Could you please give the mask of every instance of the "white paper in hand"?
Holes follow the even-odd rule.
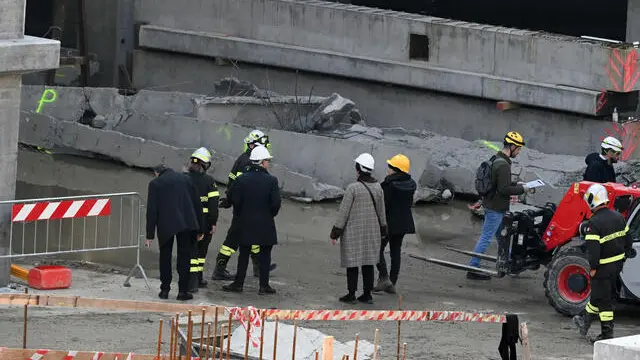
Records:
[[[535,188],[540,187],[545,185],[545,184],[542,180],[538,179],[531,181],[524,184],[524,187],[527,188]]]

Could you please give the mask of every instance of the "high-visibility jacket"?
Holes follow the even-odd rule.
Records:
[[[596,276],[601,275],[603,276],[619,272],[626,253],[630,251],[632,247],[632,239],[627,227],[625,218],[619,213],[609,208],[603,208],[596,211],[590,219],[584,229],[587,253],[591,269],[596,269]]]
[[[226,193],[228,197],[230,187],[231,187],[233,182],[235,181],[237,177],[241,175],[250,164],[251,166],[251,162],[249,159],[251,150],[247,150],[238,157],[234,163],[230,172],[228,176],[228,181]]]
[[[190,171],[186,173],[190,178],[194,186],[202,204],[203,212],[202,216],[207,228],[208,229],[217,224],[219,213],[218,209],[219,191],[213,177],[203,172],[194,171]]]

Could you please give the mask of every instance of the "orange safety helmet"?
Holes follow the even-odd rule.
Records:
[[[402,154],[398,154],[387,160],[387,164],[391,165],[392,167],[396,168],[405,173],[409,173],[410,167],[410,161],[408,157]]]

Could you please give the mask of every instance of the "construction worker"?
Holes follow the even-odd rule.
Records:
[[[579,329],[581,336],[585,337],[593,321],[598,317],[601,324],[601,333],[596,337],[587,338],[593,342],[600,340],[613,338],[614,318],[613,303],[613,296],[616,292],[617,281],[627,254],[631,257],[635,256],[632,246],[632,239],[629,233],[625,218],[619,213],[607,207],[609,200],[606,188],[601,184],[593,184],[586,191],[583,198],[591,210],[592,216],[580,226],[580,233],[584,236],[590,268],[591,284],[591,295],[584,311],[573,318],[573,322]]]
[[[474,252],[484,254],[494,236],[498,237],[498,232],[504,215],[510,208],[510,196],[523,194],[526,190],[523,185],[512,182],[512,178],[511,169],[512,159],[518,155],[525,144],[523,137],[517,132],[513,131],[509,131],[505,136],[503,140],[503,148],[494,155],[491,159],[491,174],[490,179],[492,183],[492,191],[481,200],[485,210],[484,220],[481,235],[475,247]],[[470,271],[467,274],[467,278],[473,280],[490,280],[491,276]],[[480,267],[480,258],[472,257],[469,263],[470,266],[476,267]]]
[[[242,175],[246,168],[251,165],[250,156],[251,150],[258,145],[263,145],[269,150],[271,147],[268,136],[261,131],[256,129],[250,132],[244,140],[245,150],[236,160],[229,174],[228,181],[228,185],[225,198],[220,199],[220,207],[226,209],[231,207],[232,205],[228,198],[232,186],[237,177]],[[235,215],[234,215],[226,237],[217,257],[216,262],[216,266],[212,278],[214,280],[232,280],[236,278],[225,269],[231,256],[238,248],[238,244],[234,237],[234,233],[237,228],[237,223]],[[254,245],[251,250],[251,257],[253,265],[253,272],[255,277],[259,277],[260,266],[259,265],[259,259],[260,245]],[[276,269],[276,264],[270,264],[270,271]]]
[[[208,285],[203,276],[204,267],[209,245],[216,230],[216,226],[218,218],[218,210],[219,192],[214,179],[205,172],[211,167],[212,154],[208,149],[201,147],[191,155],[187,174],[190,178],[202,203],[203,219],[207,230],[202,240],[197,242],[194,250],[194,254],[191,259],[191,265],[190,269],[192,274],[190,292],[197,292],[199,288],[204,288]]]
[[[259,275],[259,295],[275,294],[275,290],[269,285],[269,278],[271,262],[271,254],[273,246],[277,244],[277,233],[274,219],[281,207],[281,197],[277,179],[268,173],[269,163],[272,157],[265,146],[255,146],[251,152],[250,157],[251,165],[245,169],[245,173],[237,179],[229,194],[229,198],[233,205],[234,218],[237,222],[235,240],[240,250],[235,280],[231,283],[222,287],[222,291],[233,292],[242,292],[250,256],[254,255],[253,246],[258,244],[261,246],[259,256],[260,260],[259,265],[261,269]]]
[[[587,166],[583,176],[584,181],[598,182],[599,183],[616,182],[616,176],[613,164],[617,162],[623,149],[622,143],[616,138],[609,136],[602,141],[600,153],[595,152],[588,155],[585,159]]]

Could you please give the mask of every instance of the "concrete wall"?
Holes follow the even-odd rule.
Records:
[[[223,77],[232,76],[254,83],[259,88],[285,94],[310,94],[328,97],[334,91],[354,101],[369,125],[380,127],[403,127],[413,130],[426,130],[471,141],[479,139],[498,140],[506,130],[511,128],[522,132],[527,140],[527,146],[548,153],[568,154],[582,156],[598,147],[605,130],[613,128],[610,122],[572,114],[524,107],[502,112],[497,110],[494,102],[485,100],[453,96],[441,93],[335,77],[324,75],[239,63],[229,66],[219,66],[210,60],[183,55],[146,51],[136,51],[134,57],[134,86],[141,89],[153,87],[164,90],[211,94],[213,90],[212,84]]]
[[[15,193],[15,188],[17,161],[17,149],[19,124],[21,73],[57,67],[59,62],[59,42],[24,36],[25,0],[0,0],[0,166],[2,170],[0,178],[0,200],[13,200]],[[0,255],[4,255],[8,252],[9,242],[8,232],[10,221],[10,207],[4,206],[0,209]],[[10,274],[10,259],[0,259],[0,288],[8,283]]]
[[[211,33],[262,42],[316,49],[338,54],[347,54],[369,59],[410,64],[416,67],[443,68],[539,83],[558,84],[599,91],[603,89],[615,90],[606,70],[615,49],[602,44],[570,37],[463,22],[411,14],[312,0],[193,0],[178,2],[167,0],[136,0],[135,21],[176,29]],[[410,34],[428,36],[429,61],[410,61]],[[617,51],[623,58],[631,51],[623,46]],[[620,87],[623,81],[619,78],[615,85]]]

